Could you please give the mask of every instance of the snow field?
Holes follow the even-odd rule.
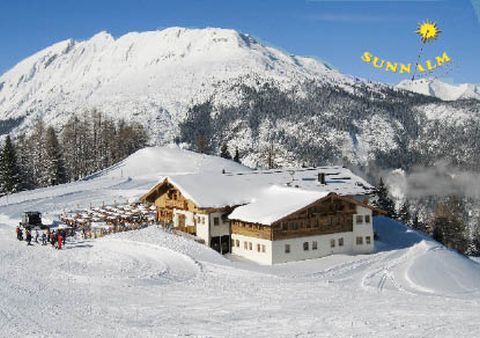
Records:
[[[155,226],[135,231],[120,233],[99,239],[70,241],[62,251],[39,245],[28,247],[15,239],[15,226],[23,210],[39,210],[52,217],[66,209],[122,201],[140,196],[165,172],[196,172],[204,170],[219,171],[227,165],[222,159],[197,155],[174,148],[160,149],[154,154],[144,153],[146,157],[165,158],[169,166],[158,160],[153,168],[140,156],[134,161],[128,160],[85,181],[16,194],[0,199],[0,337],[130,337],[135,336],[152,337],[192,336],[209,337],[270,336],[279,337],[343,337],[347,336],[364,337],[455,337],[480,335],[480,264],[445,248],[436,242],[385,217],[376,217],[373,224],[380,239],[376,243],[376,253],[369,255],[333,255],[320,259],[269,266],[260,266],[237,257],[220,255],[207,247],[182,236],[171,234]],[[118,175],[122,171],[133,173],[130,177]]]

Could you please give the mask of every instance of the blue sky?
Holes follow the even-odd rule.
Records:
[[[361,62],[360,57],[367,50],[387,60],[414,63],[421,43],[414,32],[418,23],[427,19],[437,22],[442,32],[438,40],[425,46],[424,59],[431,58],[445,51],[452,57],[452,64],[435,73],[439,77],[455,83],[467,82],[480,83],[480,20],[475,13],[474,6],[480,7],[480,0],[255,0],[179,0],[173,1],[151,0],[16,0],[0,2],[0,73],[2,73],[27,56],[60,40],[71,38],[79,40],[86,39],[98,32],[105,30],[117,37],[130,31],[154,30],[172,26],[201,27],[207,26],[233,28],[251,34],[265,42],[291,53],[317,57],[343,72],[364,78],[395,83],[409,77],[376,70],[370,65]]]

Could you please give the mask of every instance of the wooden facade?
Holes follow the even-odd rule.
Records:
[[[234,234],[269,240],[279,240],[336,233],[353,231],[353,216],[356,212],[356,205],[360,203],[353,200],[333,195],[329,196],[293,213],[282,219],[275,222],[269,226],[235,220],[231,221],[231,232]]]
[[[272,240],[272,227],[264,225],[249,223],[244,222],[236,220],[232,220],[231,223],[231,233],[234,234],[242,235],[250,237],[264,239],[268,240]]]
[[[173,222],[173,209],[185,210],[187,211],[198,212],[199,210],[195,203],[184,197],[180,190],[166,180],[160,184],[151,189],[149,192],[142,197],[142,202],[147,203],[151,203],[156,206],[157,214],[157,221],[163,224],[169,224]],[[185,225],[185,217],[182,223],[182,214],[179,220],[181,228],[187,228]],[[188,227],[188,233],[193,233],[191,227]]]

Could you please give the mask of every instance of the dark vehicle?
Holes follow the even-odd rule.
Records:
[[[23,213],[22,220],[20,223],[21,226],[26,229],[31,229],[37,227],[41,229],[44,229],[48,227],[42,224],[41,215],[41,213],[36,211],[28,211]]]

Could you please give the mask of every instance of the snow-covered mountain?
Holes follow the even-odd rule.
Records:
[[[415,80],[405,80],[400,82],[396,87],[402,89],[425,95],[433,96],[445,101],[452,101],[460,99],[475,99],[480,100],[480,85],[470,84],[460,84],[456,85],[443,82],[437,79],[419,79]]]
[[[192,102],[205,100],[217,93],[216,98],[222,102],[234,102],[236,98],[226,89],[233,80],[241,78],[243,83],[254,85],[267,79],[277,81],[279,85],[287,87],[294,83],[308,79],[331,82],[346,83],[352,81],[315,59],[289,55],[277,49],[263,45],[250,36],[233,30],[216,28],[192,29],[173,27],[165,30],[126,34],[116,39],[106,32],[102,32],[85,41],[65,40],[45,49],[24,60],[0,77],[0,120],[27,117],[21,124],[26,125],[39,115],[49,124],[62,125],[72,113],[95,108],[109,114],[122,118],[142,121],[153,132],[155,140],[160,142],[171,140],[181,119]]]
[[[473,167],[480,164],[480,158],[462,156],[466,153],[479,154],[478,144],[461,141],[461,137],[475,139],[480,120],[477,116],[478,104],[464,101],[443,102],[438,99],[378,83],[363,81],[342,74],[316,59],[294,56],[261,43],[250,36],[233,30],[216,28],[192,29],[174,27],[159,31],[127,34],[116,39],[104,31],[85,41],[66,40],[43,50],[21,62],[0,77],[0,134],[25,131],[38,117],[60,129],[73,114],[95,109],[112,116],[141,122],[148,130],[152,144],[162,145],[178,137],[194,149],[199,137],[209,141],[207,151],[219,154],[221,144],[227,144],[230,154],[239,148],[243,163],[252,166],[265,166],[269,146],[275,146],[275,165],[310,165],[350,163],[365,166],[373,161],[381,167],[406,168],[419,163],[431,165],[440,157]],[[468,126],[467,130],[456,121],[458,116]],[[194,106],[199,115],[192,118],[190,109]],[[477,89],[470,89],[467,93],[478,93]],[[460,141],[449,141],[457,135]],[[450,138],[443,137],[442,133],[448,134]]]

